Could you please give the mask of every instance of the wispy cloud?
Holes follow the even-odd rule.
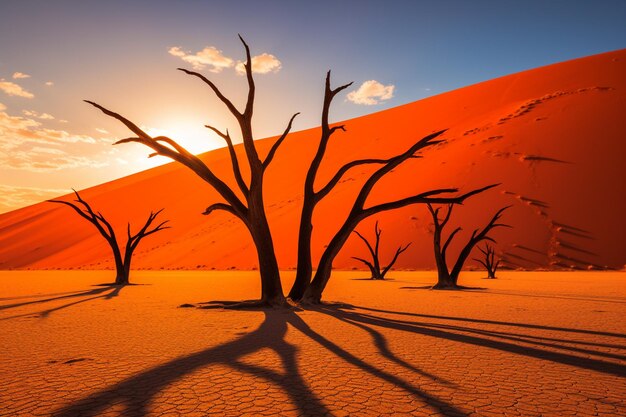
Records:
[[[88,157],[71,155],[64,151],[53,148],[35,147],[25,151],[13,151],[10,153],[5,153],[0,149],[0,163],[6,168],[36,172],[47,172],[87,166],[94,168],[100,168],[108,165],[108,163],[103,161],[97,161]]]
[[[367,80],[356,90],[351,92],[347,95],[347,99],[353,103],[365,105],[374,105],[386,100],[391,99],[393,96],[395,85],[386,85],[386,86],[375,80]]]
[[[277,72],[281,69],[282,65],[281,61],[277,59],[274,55],[266,53],[261,54],[251,58],[252,65],[252,69],[253,73],[266,74],[272,72]],[[244,62],[240,61],[239,60],[235,68],[238,74],[243,75],[245,74],[245,69]]]
[[[6,106],[0,103],[0,165],[5,168],[33,171],[49,171],[82,166],[92,166],[96,167],[106,165],[105,161],[99,161],[84,155],[77,156],[75,152],[67,153],[68,145],[76,146],[80,144],[85,145],[96,145],[96,140],[90,136],[73,134],[64,130],[45,128],[40,121],[30,117],[13,116],[6,112]],[[36,112],[27,112],[40,119],[47,113],[40,114]]]
[[[234,64],[234,60],[223,55],[222,51],[212,46],[208,46],[194,54],[189,51],[185,51],[179,46],[169,48],[168,53],[177,57],[188,63],[190,63],[195,70],[201,70],[208,66],[210,72],[218,73],[222,71],[223,69],[232,67]]]
[[[44,85],[48,86],[52,86],[55,84],[51,81],[48,81],[44,83],[46,84]]]
[[[0,91],[2,91],[6,94],[10,96],[15,96],[27,98],[33,98],[35,95],[27,91],[17,84],[6,80],[0,77]]]
[[[102,134],[109,134],[109,133],[106,129],[102,128],[95,128],[96,131]]]
[[[67,194],[70,190],[62,189],[28,187],[4,185],[0,184],[0,213],[2,213],[13,210],[18,208],[27,206],[56,197],[62,195]]]
[[[20,72],[14,72],[12,76],[13,79],[19,79],[30,78],[31,76],[27,74]]]
[[[51,115],[47,113],[39,113],[33,110],[23,110],[22,112],[25,116],[38,118],[44,120],[51,120],[56,119]]]

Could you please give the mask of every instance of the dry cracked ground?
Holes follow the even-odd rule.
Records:
[[[479,272],[463,273],[462,284],[481,288],[468,291],[434,291],[422,288],[434,282],[433,272],[395,272],[387,282],[365,280],[360,272],[336,272],[325,298],[336,303],[305,310],[234,311],[218,309],[179,308],[180,304],[252,298],[259,292],[255,272],[136,272],[131,278],[141,285],[116,288],[93,285],[110,280],[112,271],[0,271],[0,416],[113,416],[300,415],[369,416],[385,415],[508,416],[599,416],[626,415],[626,273],[545,273],[502,272],[498,280],[484,280]],[[286,272],[286,287],[294,275]]]

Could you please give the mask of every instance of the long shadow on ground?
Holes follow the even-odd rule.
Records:
[[[444,401],[422,390],[405,380],[365,362],[315,331],[292,310],[263,310],[265,317],[263,323],[255,330],[233,341],[176,359],[136,375],[78,401],[54,413],[58,417],[95,416],[105,411],[113,404],[124,405],[124,415],[130,417],[142,417],[147,415],[149,407],[155,396],[170,385],[201,368],[217,364],[228,366],[237,371],[261,378],[280,387],[290,398],[301,414],[308,415],[333,415],[311,389],[302,377],[296,357],[297,347],[288,343],[285,338],[289,326],[293,327],[328,350],[328,353],[338,357],[372,376],[383,380],[401,388],[409,394],[426,401],[436,412],[451,416],[466,416],[463,411]],[[267,348],[273,350],[280,357],[284,373],[280,373],[270,369],[242,362],[242,357]],[[393,357],[390,351],[386,351],[385,356]],[[397,363],[404,363],[399,359],[395,359]]]
[[[225,365],[239,372],[267,380],[287,394],[301,415],[332,415],[330,411],[303,378],[297,358],[297,347],[287,342],[285,337],[290,326],[326,349],[328,353],[363,371],[371,377],[384,381],[425,402],[434,412],[448,416],[466,416],[464,411],[407,381],[364,361],[314,330],[293,310],[263,310],[264,321],[257,329],[233,341],[173,360],[140,373],[64,407],[53,414],[58,417],[95,416],[104,412],[113,405],[123,405],[125,417],[145,417],[154,398],[169,386],[198,370],[213,365]],[[623,334],[520,323],[407,313],[344,305],[324,305],[310,309],[357,327],[368,333],[380,355],[418,375],[429,378],[454,389],[457,385],[419,369],[396,355],[389,349],[385,337],[377,328],[397,330],[487,348],[621,377],[626,376],[626,366],[594,357],[602,357],[623,360],[626,356],[589,349],[586,346],[626,349],[624,345],[617,343],[601,343],[573,340],[572,335],[580,334],[595,335],[622,339],[626,338]],[[283,372],[243,362],[243,357],[266,348],[271,349],[280,357]],[[504,330],[490,330],[467,326],[476,323],[527,329],[535,329],[562,332],[564,337],[547,337]],[[388,316],[410,316],[412,321]],[[436,319],[443,322],[432,322],[427,319]],[[567,352],[581,353],[580,357]]]
[[[486,295],[502,295],[537,298],[559,299],[585,301],[605,303],[626,304],[626,298],[620,297],[588,296],[564,295],[539,294],[533,293],[524,293],[513,291],[496,290],[490,289],[486,292],[487,288],[473,287],[462,287],[462,286],[457,289],[474,293]],[[406,290],[431,290],[433,286],[404,286],[399,289]]]
[[[319,307],[319,311],[358,326],[367,325],[403,331],[494,349],[525,356],[622,377],[626,377],[626,365],[593,358],[588,356],[597,356],[625,361],[626,355],[624,355],[588,349],[583,346],[591,345],[626,350],[626,345],[614,344],[588,343],[570,339],[565,335],[561,338],[545,338],[534,335],[479,329],[471,327],[422,321],[411,321],[379,316],[367,312],[375,312],[460,322],[490,324],[546,330],[576,334],[585,334],[598,335],[622,339],[626,338],[625,334],[529,324],[431,315],[398,312],[346,305],[337,307]],[[586,356],[580,356],[539,348],[544,347],[580,353]]]
[[[18,303],[0,305],[0,311],[4,310],[59,301],[66,300],[78,299],[78,300],[50,308],[39,311],[26,313],[0,318],[0,321],[22,317],[33,317],[46,318],[52,313],[66,308],[97,299],[104,299],[108,300],[118,296],[125,285],[101,284],[94,289],[64,293],[52,294],[57,296]],[[25,298],[33,298],[31,297],[22,297]]]

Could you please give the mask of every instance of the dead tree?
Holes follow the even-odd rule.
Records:
[[[390,263],[381,270],[381,266],[379,254],[380,241],[380,237],[382,233],[381,229],[378,226],[378,221],[377,221],[374,229],[376,238],[373,246],[362,234],[355,230],[354,232],[366,245],[371,256],[371,262],[365,259],[358,257],[352,257],[352,258],[361,262],[369,268],[371,272],[371,279],[376,280],[383,280],[388,272],[396,262],[400,254],[406,251],[411,244],[411,243],[398,247]]]
[[[475,229],[472,233],[469,239],[460,252],[451,270],[449,269],[446,257],[449,246],[456,234],[463,229],[459,226],[450,234],[442,245],[442,231],[450,219],[454,207],[451,203],[447,207],[447,212],[441,220],[439,217],[440,208],[434,208],[430,202],[427,206],[433,218],[434,229],[433,238],[435,259],[438,273],[438,282],[432,287],[435,289],[452,289],[459,288],[458,283],[458,279],[464,264],[475,246],[482,241],[490,241],[495,243],[494,239],[488,235],[490,231],[497,227],[505,227],[509,228],[512,226],[502,223],[497,223],[504,211],[511,206],[504,207],[497,211],[486,226],[482,229]]]
[[[490,245],[486,243],[485,248],[479,247],[478,248],[483,255],[483,259],[476,258],[472,258],[484,266],[488,274],[488,279],[496,279],[496,273],[502,259],[495,260],[495,249]]]
[[[240,219],[249,231],[257,251],[261,281],[261,297],[259,305],[281,305],[285,303],[274,246],[266,214],[263,197],[264,175],[273,159],[277,150],[291,129],[292,123],[298,113],[293,115],[283,133],[273,145],[264,159],[260,158],[254,143],[252,121],[255,93],[255,85],[252,73],[252,64],[250,50],[243,38],[239,36],[246,53],[245,69],[248,88],[247,100],[244,110],[240,111],[220,90],[214,83],[199,73],[180,68],[180,71],[198,78],[204,82],[227,108],[237,121],[242,135],[243,145],[250,174],[249,182],[244,179],[234,147],[233,142],[228,130],[224,132],[212,126],[205,126],[224,139],[228,148],[235,180],[243,199],[225,182],[221,179],[199,158],[188,151],[172,139],[164,136],[152,137],[128,119],[91,101],[87,102],[126,125],[136,136],[120,140],[116,144],[134,142],[150,147],[155,152],[150,156],[159,155],[175,160],[190,169],[217,191],[225,201],[212,204],[202,213],[207,215],[217,210],[225,211]]]
[[[408,159],[415,158],[418,151],[441,142],[435,139],[445,131],[440,131],[427,136],[417,142],[402,154],[386,159],[368,159],[352,161],[340,168],[327,184],[317,191],[313,189],[318,169],[323,159],[328,141],[335,131],[344,130],[343,126],[329,127],[328,115],[331,102],[335,95],[351,84],[334,89],[330,89],[330,71],[327,76],[322,118],[322,137],[305,182],[305,193],[298,245],[298,274],[289,296],[294,300],[306,299],[318,303],[330,276],[333,260],[353,230],[363,219],[380,212],[418,203],[460,203],[466,198],[491,186],[456,197],[442,197],[441,194],[458,192],[456,188],[427,191],[407,198],[367,208],[364,205],[374,185],[386,174]],[[252,305],[281,305],[285,304],[273,242],[267,219],[263,198],[264,174],[290,130],[293,120],[298,113],[294,114],[283,133],[273,145],[263,161],[258,155],[252,132],[252,119],[255,91],[249,47],[240,36],[246,52],[245,66],[248,91],[246,107],[241,113],[232,102],[224,96],[215,84],[199,73],[179,68],[183,72],[201,79],[225,105],[238,122],[243,140],[243,146],[249,167],[250,177],[248,182],[243,178],[230,134],[211,126],[206,126],[224,139],[228,148],[235,180],[243,199],[196,156],[192,154],[172,139],[164,136],[152,137],[128,119],[91,101],[86,102],[126,125],[136,136],[120,140],[115,144],[134,142],[150,147],[154,152],[151,156],[162,155],[183,164],[215,189],[225,201],[213,204],[206,209],[204,215],[217,210],[223,210],[239,218],[248,228],[257,250],[261,280],[261,301]],[[354,167],[367,164],[382,164],[381,168],[372,174],[363,186],[346,221],[328,245],[318,265],[315,278],[311,280],[312,271],[311,252],[312,216],[316,204],[334,188],[346,172]]]
[[[81,198],[78,192],[74,190],[77,204],[71,202],[59,200],[47,200],[50,202],[66,205],[70,207],[74,210],[82,217],[94,225],[110,246],[113,253],[115,263],[116,271],[115,285],[125,285],[129,284],[129,279],[130,269],[133,253],[143,238],[162,230],[169,228],[171,226],[164,226],[170,221],[166,220],[151,228],[156,218],[164,210],[161,209],[155,212],[151,212],[143,227],[135,234],[131,234],[131,227],[129,222],[127,226],[127,241],[124,250],[123,255],[116,235],[111,225],[99,211],[95,212],[87,202]]]
[[[345,131],[345,125],[330,126],[329,121],[330,104],[337,94],[351,85],[351,83],[332,89],[330,83],[330,70],[326,77],[321,124],[321,137],[317,151],[309,167],[304,186],[303,206],[301,215],[298,240],[298,257],[296,278],[289,294],[290,299],[297,301],[304,300],[309,303],[318,303],[329,279],[333,261],[356,226],[365,218],[384,211],[420,203],[461,203],[466,198],[496,185],[492,185],[455,197],[442,197],[441,194],[456,193],[456,188],[432,190],[403,199],[366,208],[365,203],[372,189],[379,180],[398,166],[409,159],[421,157],[415,154],[423,149],[443,142],[437,139],[446,130],[438,131],[419,140],[403,153],[386,159],[362,159],[349,162],[342,166],[328,182],[315,191],[315,180],[326,151],[329,140],[334,133],[339,130]],[[312,218],[316,205],[331,192],[345,174],[352,168],[365,165],[382,165],[364,183],[345,222],[329,243],[321,257],[314,278],[312,272],[311,240],[313,227]]]

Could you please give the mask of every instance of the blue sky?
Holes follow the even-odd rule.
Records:
[[[251,45],[253,55],[267,53],[280,62],[280,68],[256,77],[259,86],[255,127],[258,138],[278,133],[293,112],[302,112],[294,127],[301,130],[318,124],[324,73],[332,68],[334,83],[355,82],[352,92],[371,79],[380,84],[379,96],[359,101],[377,104],[358,104],[340,96],[333,109],[333,119],[340,120],[378,111],[485,80],[539,66],[626,47],[626,1],[313,1],[61,1],[1,0],[0,5],[0,84],[14,95],[0,90],[0,113],[4,114],[0,128],[0,191],[14,195],[11,201],[0,202],[0,211],[29,203],[41,195],[29,196],[26,190],[46,196],[73,187],[81,188],[144,169],[158,162],[145,160],[146,151],[138,147],[112,150],[111,140],[126,135],[124,129],[80,101],[87,97],[127,115],[144,126],[173,135],[195,151],[204,151],[220,144],[201,128],[205,122],[233,128],[233,121],[203,85],[174,69],[191,65],[168,52],[173,46],[190,55],[212,46],[233,62],[231,67],[212,74],[210,66],[202,69],[235,100],[242,100],[246,83],[232,68],[244,55],[236,33],[241,33]],[[32,133],[29,137],[16,136],[15,125]],[[29,78],[14,78],[16,72],[27,74]],[[28,94],[15,94],[15,84]]]

